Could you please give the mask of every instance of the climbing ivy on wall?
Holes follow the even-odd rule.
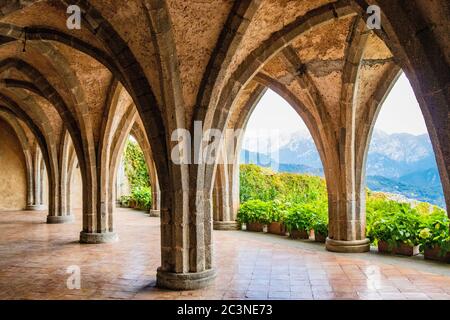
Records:
[[[129,182],[131,190],[131,195],[122,197],[120,201],[122,205],[127,206],[135,207],[146,210],[150,209],[152,201],[151,194],[150,179],[149,174],[145,160],[144,154],[136,141],[128,140],[124,156],[124,163],[125,173]]]
[[[135,141],[129,140],[128,141],[125,151],[124,166],[125,164],[125,173],[129,181],[132,190],[139,188],[146,187],[150,187],[150,180],[148,171],[143,152],[139,146]]]

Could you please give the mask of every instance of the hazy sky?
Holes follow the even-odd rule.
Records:
[[[403,73],[388,96],[379,114],[375,127],[388,133],[397,133],[404,132],[416,135],[422,134],[427,132],[422,114],[412,89],[406,76]],[[263,130],[280,129],[287,133],[306,130],[306,127],[301,119],[285,100],[269,89],[254,111],[248,123],[247,131],[255,133]]]

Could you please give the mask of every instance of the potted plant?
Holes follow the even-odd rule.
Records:
[[[266,224],[270,223],[270,203],[259,200],[249,200],[241,205],[237,215],[237,219],[239,223],[246,223],[246,231],[262,232]]]
[[[445,262],[450,263],[450,243],[449,224],[449,220],[446,214],[443,210],[436,210],[431,214],[424,218],[423,229],[420,231],[419,236],[421,240],[421,246],[424,252],[425,259]]]
[[[286,205],[277,200],[271,202],[271,213],[270,218],[271,216],[271,221],[268,225],[268,233],[280,235],[285,235],[286,233],[286,228],[284,222],[284,220],[287,214],[287,210]]]
[[[152,198],[151,191],[150,187],[137,187],[133,189],[132,194],[132,198],[134,201],[134,208],[147,211],[151,208]]]
[[[316,242],[321,242],[325,244],[328,233],[328,220],[326,216],[321,215],[317,215],[314,219],[312,227],[313,227],[314,233],[314,238]]]
[[[378,251],[382,253],[391,253],[401,255],[411,256],[419,254],[419,242],[420,218],[417,212],[408,205],[406,204],[400,204],[399,211],[387,213],[386,216],[374,221],[371,227],[369,237],[374,240],[378,245]]]
[[[288,230],[289,234],[292,239],[309,239],[309,230],[311,229],[313,213],[312,208],[307,204],[296,204],[289,209],[287,214],[285,218],[285,223]]]
[[[130,202],[131,198],[129,195],[124,195],[120,197],[119,202],[121,207],[129,208],[128,207],[130,206]]]

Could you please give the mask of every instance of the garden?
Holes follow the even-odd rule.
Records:
[[[325,180],[320,177],[301,174],[281,173],[275,173],[271,170],[254,165],[240,165],[240,208],[236,219],[249,231],[266,232],[281,235],[287,235],[293,239],[312,239],[318,242],[325,242],[328,234],[328,201]],[[367,191],[366,200],[366,234],[373,246],[377,246],[380,253],[385,253],[411,256],[423,253],[426,259],[450,262],[450,246],[449,221],[446,211],[436,206],[426,203],[399,202],[391,199],[387,194]]]
[[[123,160],[124,162],[125,172],[130,186],[131,194],[127,195],[121,196],[118,203],[123,207],[133,208],[146,211],[150,210],[152,203],[152,195],[148,170],[143,153],[137,142],[130,140],[128,140],[125,151]]]

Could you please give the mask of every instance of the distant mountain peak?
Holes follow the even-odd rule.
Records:
[[[366,172],[366,176],[379,176],[371,179],[375,191],[390,191],[395,190],[410,198],[421,197],[432,202],[434,198],[441,206],[443,199],[442,189],[433,149],[428,134],[415,135],[407,133],[397,133],[389,134],[381,130],[374,129],[370,144]],[[294,132],[282,134],[270,143],[269,139],[274,139],[268,134],[249,138],[244,146],[241,156],[242,163],[253,163],[265,166],[271,166],[275,170],[303,173],[309,173],[321,175],[323,172],[322,163],[313,140],[308,130],[304,129]],[[273,141],[278,141],[276,147]],[[256,138],[259,143],[254,143]]]

